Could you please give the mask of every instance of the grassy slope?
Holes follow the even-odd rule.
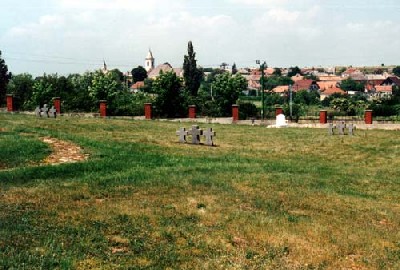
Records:
[[[26,266],[30,268],[91,269],[166,269],[309,269],[400,269],[400,187],[399,172],[400,137],[396,131],[359,131],[355,137],[326,136],[326,130],[306,129],[286,129],[276,130],[259,127],[215,125],[218,148],[178,144],[175,131],[181,126],[191,125],[165,122],[89,119],[38,119],[26,116],[9,116],[0,114],[1,125],[8,132],[48,135],[76,142],[92,155],[90,161],[84,163],[42,167],[27,167],[0,173],[0,266],[4,268]]]

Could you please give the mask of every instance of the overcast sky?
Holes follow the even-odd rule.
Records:
[[[198,64],[205,67],[216,66],[223,62],[230,64],[234,62],[240,67],[255,66],[255,59],[265,60],[269,66],[277,67],[300,66],[367,65],[400,64],[400,0],[214,0],[24,0],[0,0],[0,49],[11,73],[27,72],[36,75],[47,73],[70,74],[101,68],[104,58],[109,68],[118,68],[123,72],[143,64],[149,48],[151,48],[157,64],[168,62],[175,67],[182,66],[184,55],[187,51],[187,42],[191,40],[197,55]]]

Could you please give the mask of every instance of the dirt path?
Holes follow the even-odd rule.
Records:
[[[73,163],[81,161],[88,159],[89,155],[83,153],[82,148],[77,145],[70,142],[57,139],[48,137],[43,137],[45,138],[40,138],[42,141],[50,145],[53,151],[41,164],[49,164],[54,165],[66,163]]]

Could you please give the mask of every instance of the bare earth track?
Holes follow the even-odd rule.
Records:
[[[89,156],[88,154],[84,154],[81,147],[70,142],[57,139],[48,137],[43,137],[45,138],[41,138],[42,141],[50,145],[53,151],[41,164],[47,164],[56,165],[66,163],[73,163],[81,161],[87,160]]]

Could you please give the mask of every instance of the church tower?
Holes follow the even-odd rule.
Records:
[[[149,50],[149,51],[145,60],[145,70],[148,72],[154,68],[154,62],[155,60],[150,49]]]

